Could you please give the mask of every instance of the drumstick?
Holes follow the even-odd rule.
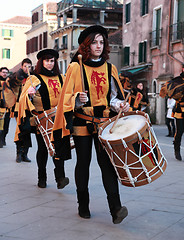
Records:
[[[30,72],[28,67],[27,65],[27,70],[28,74],[31,84],[32,87],[34,88],[31,77]]]
[[[109,131],[109,133],[112,133],[115,126],[116,125],[119,118],[121,114],[123,109],[121,107],[120,110],[113,124],[113,125]],[[124,103],[123,101],[124,106],[127,101],[130,95],[130,92],[129,92],[126,97]]]
[[[85,92],[84,78],[83,74],[82,61],[82,55],[80,54],[79,53],[78,58],[80,67],[80,71],[82,84],[82,91]]]

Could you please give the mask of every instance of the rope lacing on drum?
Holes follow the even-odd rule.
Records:
[[[112,164],[113,165],[119,180],[121,181],[121,178],[117,170],[117,166],[119,168],[121,167],[116,165],[114,160],[113,155],[117,157],[118,159],[123,165],[121,168],[123,168],[126,172],[128,177],[131,184],[135,187],[134,181],[135,182],[134,178],[132,178],[132,176],[127,164],[127,160],[126,159],[126,163],[122,161],[122,160],[114,151],[111,145],[108,140],[106,142],[110,150],[111,155],[110,153],[109,155],[109,153],[105,147],[107,153],[108,153],[109,156]],[[120,140],[124,141],[124,145],[127,147],[128,147],[123,139]],[[126,157],[124,158],[127,159],[127,150],[125,153]]]
[[[38,128],[40,132],[43,137],[43,139],[45,143],[46,147],[49,153],[51,150],[54,154],[55,152],[55,150],[50,140],[49,134],[50,135],[52,131],[52,128],[48,128],[48,122],[51,122],[53,126],[53,121],[51,119],[50,120],[46,111],[44,111],[45,117],[46,115],[47,120],[45,128],[41,125],[40,121],[38,116],[35,116],[36,120],[39,124],[38,123]],[[45,140],[47,139],[47,141]],[[46,139],[45,138],[46,136]]]
[[[143,143],[141,134],[137,131],[138,138],[140,143],[139,150],[139,160],[142,166],[143,170],[144,171],[147,178],[147,180],[150,184],[151,181],[151,178],[148,171],[147,170],[147,169],[143,163],[141,155],[141,148]]]
[[[142,135],[137,130],[137,134],[139,143],[139,149],[137,153],[133,150],[132,150],[124,139],[121,139],[122,145],[125,151],[124,152],[124,157],[118,155],[113,149],[113,144],[112,142],[112,147],[110,142],[106,140],[107,145],[106,145],[105,149],[116,172],[119,180],[121,182],[129,182],[134,188],[136,184],[136,182],[140,183],[146,179],[149,184],[151,182],[153,177],[158,174],[158,170],[160,170],[162,174],[163,172],[164,174],[163,168],[162,168],[167,162],[162,153],[160,148],[158,144],[158,141],[153,130],[148,121],[146,121],[147,126],[146,130],[148,134],[145,139],[143,133]],[[151,154],[153,163],[154,165],[150,171],[146,167],[147,157],[151,157],[148,155]],[[128,164],[128,157],[131,157],[130,153],[135,156],[137,160],[133,162]],[[127,177],[121,177],[120,174],[121,174],[118,169],[123,169],[126,173]],[[134,170],[139,170],[139,174],[136,175],[138,176],[132,177],[132,176]],[[147,177],[143,179],[139,179],[142,174],[143,176],[143,174]],[[147,152],[143,152],[144,147],[143,144],[147,148]],[[159,160],[157,160],[156,154],[160,155]],[[118,163],[119,160],[122,164],[122,165]],[[141,166],[137,166],[138,163]],[[140,155],[143,154],[142,156]]]

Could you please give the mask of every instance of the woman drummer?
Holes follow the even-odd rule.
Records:
[[[37,55],[38,62],[35,68],[34,75],[31,75],[25,85],[22,93],[20,98],[19,117],[19,129],[23,129],[21,127],[26,121],[27,111],[32,112],[33,110],[40,114],[56,106],[57,106],[59,97],[63,83],[64,78],[59,72],[58,64],[57,60],[59,56],[58,52],[52,49],[47,49],[40,51]],[[36,138],[38,146],[36,157],[38,169],[38,187],[42,188],[46,188],[47,184],[47,177],[46,168],[48,157],[48,152],[44,141],[41,134],[36,130]],[[69,182],[69,178],[65,177],[64,164],[64,160],[71,158],[70,151],[64,151],[62,156],[59,159],[53,156],[53,161],[55,166],[54,173],[57,184],[57,188],[60,189],[64,188]],[[64,144],[70,145],[68,137]]]
[[[115,66],[106,62],[109,57],[108,35],[106,29],[98,24],[87,28],[83,31],[81,33],[78,40],[79,46],[78,51],[74,57],[72,62],[69,66],[66,75],[66,83],[63,87],[63,93],[58,104],[58,109],[57,109],[53,135],[55,140],[59,130],[63,137],[71,132],[72,132],[76,149],[77,159],[75,170],[75,179],[77,190],[78,205],[79,203],[78,212],[79,216],[83,218],[90,218],[88,185],[89,179],[89,172],[92,150],[92,141],[94,141],[97,156],[97,160],[101,170],[103,183],[105,189],[110,210],[112,216],[112,220],[114,224],[120,223],[128,214],[127,208],[121,205],[119,193],[117,176],[107,154],[99,142],[97,132],[97,123],[99,123],[99,118],[102,121],[117,114],[121,108],[125,113],[129,108],[129,103],[123,104],[124,100],[123,91],[121,84],[119,81],[117,70]],[[82,54],[82,70],[85,90],[82,90],[82,85],[80,67],[77,56]],[[61,119],[60,115],[63,110],[65,119]]]

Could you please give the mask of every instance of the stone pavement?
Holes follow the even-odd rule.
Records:
[[[172,138],[165,137],[167,130],[166,126],[160,126],[154,125],[154,129],[158,139],[161,148],[168,161],[168,166],[164,175],[150,184],[135,188],[127,187],[120,185],[120,190],[122,203],[127,206],[129,213],[128,217],[120,224],[116,225],[112,223],[108,207],[104,190],[102,186],[99,168],[97,164],[94,156],[92,160],[91,168],[90,187],[90,207],[92,218],[87,220],[80,218],[77,214],[77,205],[74,179],[75,151],[73,150],[73,159],[66,162],[66,174],[70,179],[70,184],[62,190],[58,190],[54,179],[53,168],[53,164],[50,158],[48,164],[48,187],[45,189],[40,189],[36,186],[37,182],[37,168],[35,159],[36,147],[34,135],[32,136],[33,146],[28,153],[33,162],[29,163],[15,163],[15,145],[13,142],[15,127],[15,120],[11,119],[10,131],[7,138],[7,146],[0,150],[0,240],[71,240],[75,239],[80,240],[159,240],[184,240],[184,161],[182,162],[175,160],[173,150]],[[184,142],[183,140],[181,153],[184,160]]]

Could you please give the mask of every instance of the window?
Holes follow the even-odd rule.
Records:
[[[146,55],[147,47],[147,43],[145,40],[144,42],[140,42],[139,45],[139,63],[146,62]]]
[[[59,66],[60,70],[63,75],[66,73],[67,69],[67,60],[64,60],[59,62]]]
[[[141,10],[140,8],[141,12],[141,16],[142,16],[148,13],[148,0],[141,0]]]
[[[61,61],[59,61],[59,68],[62,74],[63,74],[63,62]]]
[[[39,37],[39,50],[43,49],[42,48],[42,34],[40,34]]]
[[[130,57],[130,47],[125,47],[124,50],[124,65],[129,65]]]
[[[177,22],[177,39],[183,39],[184,37],[184,13],[183,15],[184,9],[184,0],[178,0],[178,7]]]
[[[75,29],[74,29],[72,33],[72,49],[74,49],[78,48],[78,38],[80,34],[80,32],[81,32],[79,28]]]
[[[2,36],[6,38],[6,37],[10,38],[8,37],[13,37],[14,35],[14,31],[10,29],[2,29]]]
[[[2,51],[2,58],[5,59],[10,59],[10,49],[4,48]]]
[[[43,19],[43,9],[41,9],[40,14],[40,21],[44,20]]]
[[[126,23],[130,22],[131,6],[131,3],[127,3],[129,4],[126,4],[125,11],[125,19],[126,17],[125,22]]]
[[[43,48],[47,48],[47,32],[44,32],[43,35]]]
[[[67,60],[64,60],[64,75],[66,73],[67,69]]]
[[[68,36],[66,35],[64,36],[63,37],[63,42],[62,40],[63,43],[61,47],[63,49],[67,49],[68,48],[67,44],[68,46]]]
[[[160,46],[161,44],[161,29],[162,31],[161,26],[161,12],[162,12],[160,7],[155,9],[154,8],[153,15],[153,31],[151,33],[151,47]]]
[[[32,18],[32,24],[33,24],[38,21],[38,14],[39,16],[38,12],[34,12],[36,13],[33,13]]]
[[[57,50],[59,49],[59,38],[56,38],[54,41],[54,49]]]

